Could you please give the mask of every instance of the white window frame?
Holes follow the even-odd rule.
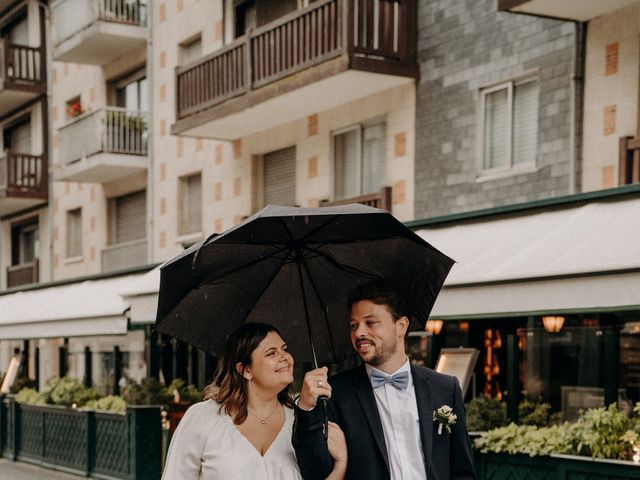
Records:
[[[334,200],[342,200],[337,198],[335,193],[336,187],[335,181],[336,169],[335,139],[339,135],[353,131],[357,132],[357,155],[358,161],[356,167],[356,174],[358,181],[358,187],[356,197],[363,195],[363,181],[362,177],[363,163],[363,147],[364,129],[367,127],[383,124],[385,125],[385,135],[387,131],[387,122],[385,118],[377,118],[372,120],[335,130],[331,132],[331,198]],[[385,156],[384,160],[386,168],[388,160],[387,153],[387,138],[385,137]],[[386,184],[386,177],[382,184]]]
[[[531,83],[539,83],[538,77],[526,77],[508,81],[492,86],[480,89],[480,104],[478,136],[478,169],[481,177],[487,177],[500,176],[506,174],[516,174],[525,171],[536,171],[537,159],[532,162],[514,165],[513,160],[513,121],[514,99],[514,91],[515,87]],[[485,155],[486,107],[486,98],[488,94],[507,89],[507,129],[508,133],[507,142],[507,165],[499,167],[486,168]]]

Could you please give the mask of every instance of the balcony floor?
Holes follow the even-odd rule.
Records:
[[[111,62],[132,50],[145,47],[147,40],[147,29],[141,26],[121,24],[103,21],[97,21],[88,28],[79,32],[55,46],[53,56],[56,61],[98,65],[104,65]]]
[[[288,123],[398,86],[413,83],[415,79],[408,76],[390,75],[349,69],[344,57],[340,57],[245,94],[231,99],[178,121],[172,125],[172,133],[185,136],[231,140],[243,137]]]
[[[147,157],[145,156],[108,153],[99,153],[70,164],[57,168],[54,179],[59,180],[81,182],[107,183],[111,181],[147,170]]]
[[[33,90],[22,90],[14,88],[5,88],[0,80],[0,116],[5,115],[34,99],[40,95],[40,92]],[[43,93],[46,87],[43,85]]]
[[[46,198],[31,198],[7,196],[6,191],[0,188],[0,216],[7,215],[48,203]]]

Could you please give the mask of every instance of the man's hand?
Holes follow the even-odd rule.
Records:
[[[323,367],[307,372],[305,375],[300,396],[298,402],[298,406],[303,410],[312,410],[316,405],[317,401],[320,396],[331,397],[331,387],[328,382],[327,377],[328,371],[327,367]]]

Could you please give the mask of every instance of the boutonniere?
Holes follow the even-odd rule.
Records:
[[[438,428],[438,434],[441,435],[443,427],[447,433],[451,433],[451,425],[455,424],[457,417],[453,412],[452,408],[447,405],[444,405],[439,408],[433,412],[433,422],[437,421],[439,423]]]

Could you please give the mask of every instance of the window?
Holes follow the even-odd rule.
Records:
[[[110,245],[119,244],[146,239],[146,191],[143,190],[112,199],[110,202]]]
[[[233,28],[234,38],[237,38],[246,34],[249,29],[259,27],[284,16],[291,12],[297,10],[300,5],[298,0],[272,0],[268,2],[253,0],[234,0],[233,5],[233,16],[234,24]]]
[[[145,75],[145,69],[141,68],[130,74],[115,81],[111,82],[112,94],[112,105],[130,110],[138,110],[147,111],[148,102],[147,93],[147,81]]]
[[[82,114],[83,110],[81,102],[81,96],[76,96],[66,102],[66,112],[67,120],[78,116]]]
[[[37,218],[26,222],[13,225],[11,229],[11,265],[21,265],[34,262],[38,256],[38,223]]]
[[[179,208],[179,235],[184,235],[202,232],[202,187],[201,174],[199,174],[181,178],[179,188],[180,203]]]
[[[180,63],[183,65],[188,64],[195,61],[202,56],[202,44],[201,35],[198,35],[197,38],[191,40],[180,45]]]
[[[522,165],[534,165],[536,160],[537,141],[538,105],[538,82],[533,79],[519,82],[512,82],[487,89],[481,92],[481,109],[483,122],[482,147],[482,169],[487,171],[508,169]]]
[[[264,162],[263,171],[264,184],[263,188],[264,194],[264,205],[270,204],[288,206],[294,206],[296,202],[296,150],[294,146],[281,150],[265,154],[263,158]]]
[[[373,124],[353,127],[334,133],[333,140],[334,170],[334,198],[338,200],[355,197],[366,194],[380,191],[385,181],[386,149],[386,124],[382,122]]]
[[[66,257],[69,258],[78,257],[82,256],[82,223],[81,208],[71,210],[67,211],[66,236]]]
[[[5,150],[10,150],[16,153],[31,154],[31,137],[30,116],[25,116],[5,126],[3,130],[3,141]]]
[[[29,32],[27,14],[26,9],[20,13],[12,19],[11,19],[9,23],[2,27],[1,34],[2,38],[9,39],[12,43],[20,45],[29,45]]]

